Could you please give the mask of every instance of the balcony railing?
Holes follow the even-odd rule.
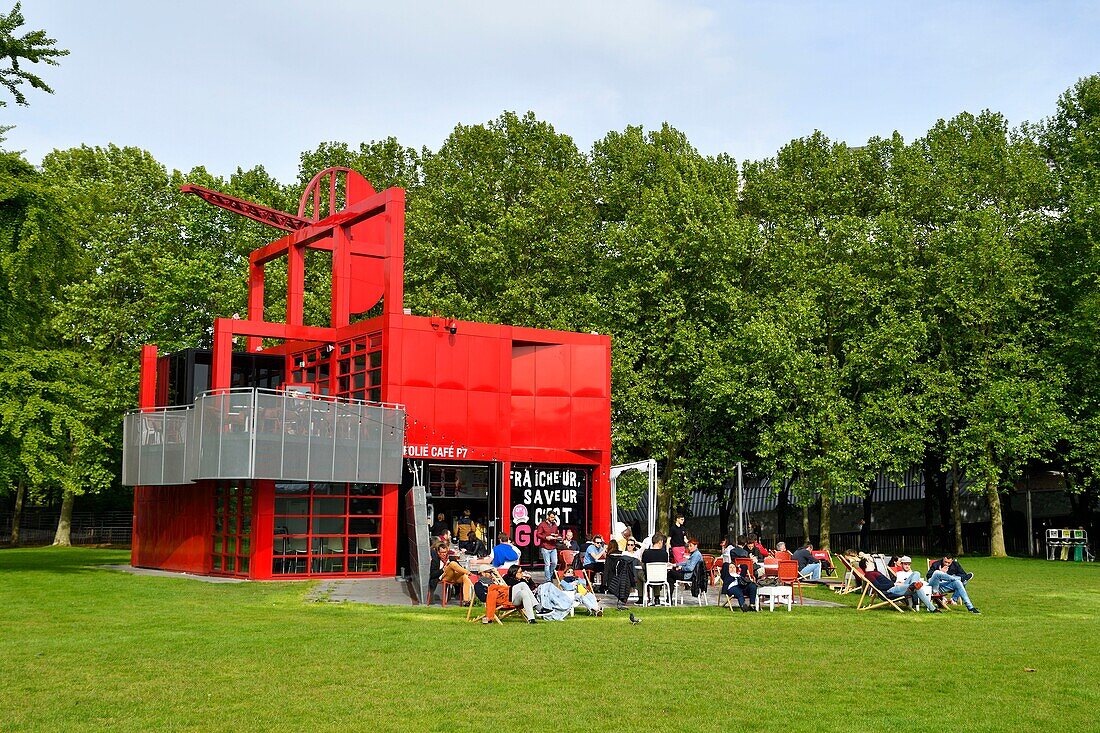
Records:
[[[193,406],[129,412],[124,419],[123,485],[177,485],[205,479],[266,479],[288,481],[375,483],[400,483],[405,432],[405,409],[401,406],[253,388],[242,388],[202,393]]]

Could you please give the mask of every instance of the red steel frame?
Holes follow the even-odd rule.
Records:
[[[403,312],[405,192],[395,187],[378,193],[356,171],[333,167],[318,174],[303,193],[297,217],[195,186],[182,187],[212,203],[288,231],[287,235],[250,253],[247,319],[215,318],[211,388],[229,388],[234,337],[244,337],[247,350],[286,355],[290,374],[295,355],[324,344],[339,345],[366,334],[382,334],[382,401],[405,404],[408,416],[406,443],[452,461],[501,462],[503,482],[499,502],[501,531],[510,531],[510,474],[512,462],[590,466],[592,473],[590,531],[610,531],[610,337],[414,316]],[[184,487],[135,487],[133,564],[211,574],[211,550],[213,487],[200,484]],[[303,325],[305,249],[332,252],[331,321],[327,328]],[[249,578],[272,578],[274,482],[254,481],[251,553]],[[381,575],[396,575],[399,485],[383,485]],[[288,260],[285,322],[268,322],[264,313],[264,266],[284,255]],[[157,406],[157,349],[149,344],[141,352],[140,407],[145,410]],[[381,299],[381,315],[354,323],[351,316],[369,311]],[[263,349],[261,339],[280,340],[279,345]],[[336,383],[335,369],[330,370],[331,385]]]

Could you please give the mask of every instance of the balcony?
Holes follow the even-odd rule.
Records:
[[[333,398],[264,389],[240,388],[200,394],[193,406],[131,411],[124,416],[123,485],[179,485],[207,479],[266,479],[284,481],[375,483],[400,483],[405,432],[404,406]]]

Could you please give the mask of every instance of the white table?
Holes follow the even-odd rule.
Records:
[[[786,603],[789,613],[792,609],[793,599],[792,587],[788,586],[760,586],[757,590],[757,594],[755,606],[758,611],[760,610],[761,599],[767,596],[769,611],[774,612],[775,605],[777,600],[781,604]]]

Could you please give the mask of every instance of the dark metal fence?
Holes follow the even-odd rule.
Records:
[[[113,511],[109,512],[73,512],[69,541],[75,545],[90,545],[99,544],[130,545],[132,537],[133,514],[129,511]],[[26,545],[52,544],[60,515],[59,510],[29,508],[24,510],[20,523],[20,543]],[[11,514],[0,514],[0,543],[7,543],[11,541],[12,519]]]

